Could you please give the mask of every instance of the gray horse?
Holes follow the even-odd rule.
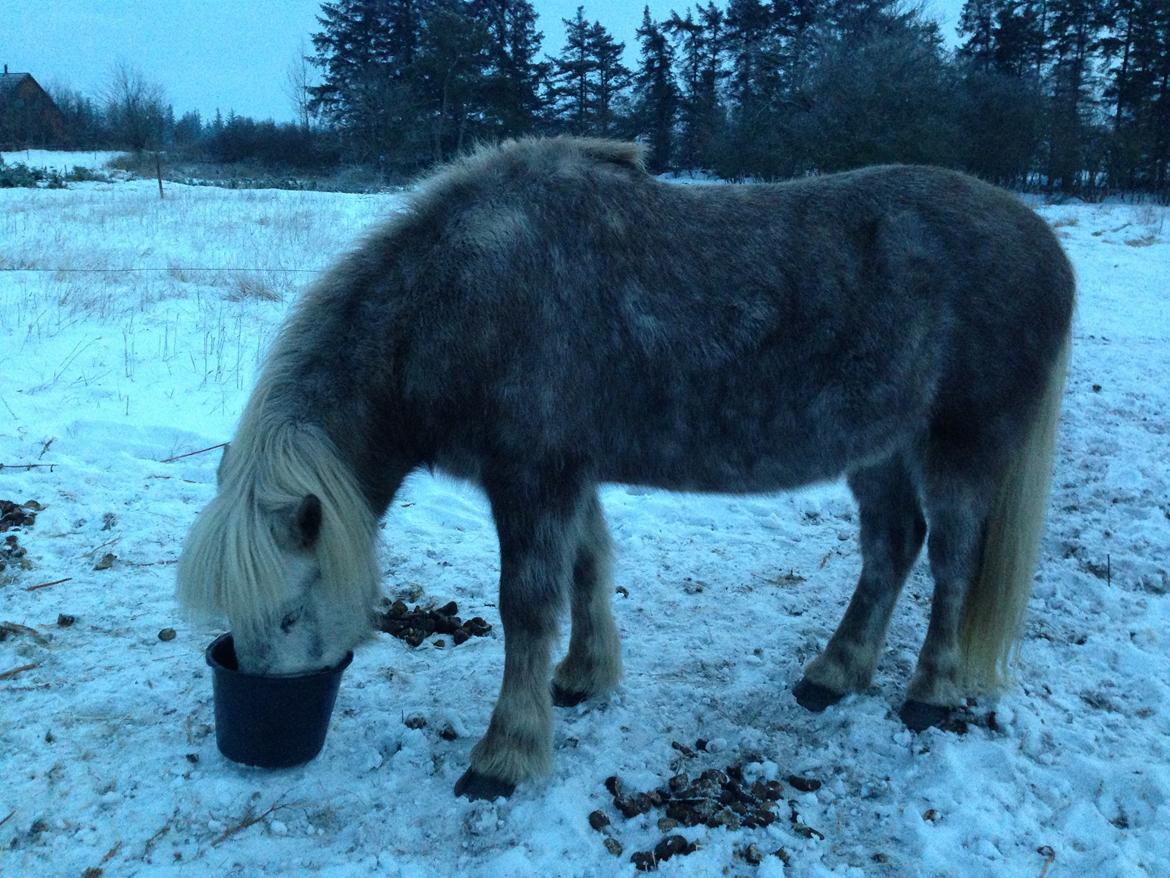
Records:
[[[793,690],[799,703],[816,711],[869,684],[901,586],[926,537],[935,586],[929,626],[901,717],[916,730],[942,721],[964,698],[1000,688],[1021,629],[1042,529],[1070,332],[1075,282],[1068,262],[1046,224],[1010,195],[961,174],[919,167],[884,167],[776,185],[671,186],[645,173],[637,145],[593,140],[524,140],[476,153],[424,182],[406,210],[344,258],[305,295],[275,343],[220,469],[218,494],[193,525],[178,567],[179,598],[189,606],[227,613],[244,669],[282,673],[333,663],[368,634],[379,578],[374,542],[380,519],[408,472],[425,465],[470,480],[485,490],[499,534],[505,665],[499,702],[455,792],[472,797],[505,795],[552,764],[552,706],[600,696],[616,686],[622,673],[618,632],[610,610],[611,554],[597,484],[617,481],[685,491],[770,492],[845,475],[860,507],[862,570],[855,594],[836,633]],[[550,667],[558,615],[567,600],[573,621],[567,657]]]

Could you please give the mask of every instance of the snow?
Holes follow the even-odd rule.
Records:
[[[124,152],[104,150],[92,151],[81,150],[75,151],[35,149],[0,151],[0,158],[6,164],[23,164],[33,169],[53,170],[62,173],[67,173],[78,167],[94,170],[105,168],[111,161],[124,155]]]
[[[317,271],[401,205],[401,197],[169,187],[160,201],[155,183],[93,184],[62,190],[0,190],[0,269],[94,269],[90,272],[0,272],[0,498],[45,504],[34,526],[15,531],[32,567],[0,572],[0,620],[36,629],[0,640],[0,674],[32,664],[0,683],[0,872],[6,875],[107,874],[590,876],[633,873],[629,855],[657,844],[659,811],[625,821],[602,785],[610,774],[643,791],[662,785],[679,767],[693,773],[758,753],[748,770],[768,779],[798,774],[824,781],[814,793],[786,787],[778,821],[764,830],[679,829],[699,850],[660,864],[661,874],[1011,876],[1049,875],[1166,876],[1170,857],[1170,483],[1166,462],[1170,385],[1170,234],[1166,208],[1117,204],[1045,207],[1079,272],[1080,300],[1049,522],[1018,671],[1019,683],[996,706],[996,729],[977,723],[965,734],[906,731],[894,715],[924,630],[931,584],[921,561],[905,590],[873,688],[817,716],[798,708],[788,689],[837,623],[858,571],[855,506],[841,483],[766,497],[687,496],[614,486],[602,493],[617,548],[616,614],[623,635],[626,681],[610,699],[557,712],[555,772],[496,803],[468,803],[450,792],[490,714],[503,666],[496,602],[497,549],[485,500],[466,485],[424,474],[410,478],[386,519],[381,553],[387,594],[438,605],[455,599],[463,616],[482,615],[496,626],[489,637],[413,650],[384,634],[362,647],[343,681],[326,748],[313,763],[281,772],[242,768],[222,759],[214,745],[210,676],[201,652],[220,629],[179,615],[173,599],[173,566],[187,527],[213,492],[217,452],[167,460],[229,439],[265,348],[297,293]],[[611,856],[586,815],[602,808],[625,852]],[[805,838],[788,819],[790,808],[825,838]],[[757,868],[737,855],[751,842],[767,855]],[[714,743],[688,760],[670,744]],[[117,556],[111,569],[93,569],[105,553]],[[428,721],[417,730],[402,724],[413,713]]]

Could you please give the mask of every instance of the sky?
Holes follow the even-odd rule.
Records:
[[[114,65],[123,61],[140,70],[148,79],[161,85],[177,116],[193,108],[209,119],[219,110],[258,118],[293,119],[293,106],[286,83],[289,70],[302,50],[311,50],[310,35],[319,28],[316,18],[321,0],[33,0],[4,0],[0,45],[0,62],[13,71],[32,73],[43,86],[64,85],[94,97],[100,95]],[[687,8],[684,2],[595,0],[584,3],[586,18],[600,21],[618,40],[626,43],[631,63],[636,55],[635,31],[641,21],[643,5],[648,5],[655,20],[668,17],[671,10]],[[580,0],[535,0],[546,53],[556,53],[563,41],[562,18],[572,18]],[[943,21],[944,36],[952,42],[962,0],[923,0],[926,11]]]

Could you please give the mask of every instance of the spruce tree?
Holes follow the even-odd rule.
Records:
[[[537,14],[529,0],[473,0],[471,5],[474,16],[486,30],[488,41],[488,61],[481,90],[486,100],[485,112],[488,124],[498,136],[511,137],[531,133],[543,109],[540,91],[548,70],[548,64],[538,60],[543,35],[537,28]]]
[[[417,108],[410,77],[418,35],[418,3],[414,0],[334,0],[323,3],[318,21],[322,29],[311,37],[315,51],[313,62],[322,71],[321,85],[310,87],[310,111],[320,113],[342,133],[344,145],[352,157],[384,166],[389,155],[406,151],[411,140]]]
[[[672,159],[673,133],[678,94],[672,69],[673,59],[670,45],[660,26],[650,18],[648,6],[644,8],[642,24],[637,31],[640,47],[638,66],[634,76],[634,114],[633,123],[636,133],[646,137],[649,145],[648,165],[651,170],[660,172],[669,167]]]
[[[468,5],[460,0],[433,0],[422,11],[415,56],[407,68],[420,119],[426,122],[426,136],[430,160],[438,162],[459,154],[484,132],[479,127],[483,118],[485,72],[488,66],[488,34],[486,28],[474,18]]]
[[[592,121],[591,114],[591,104],[592,80],[596,75],[598,67],[596,58],[593,53],[593,39],[591,26],[584,16],[584,6],[578,6],[574,19],[561,19],[566,31],[565,45],[560,55],[551,59],[551,67],[547,90],[550,115],[574,134],[581,135],[589,133]]]
[[[1100,23],[1100,0],[1048,0],[1049,26],[1048,37],[1053,66],[1051,73],[1051,124],[1049,130],[1048,176],[1050,185],[1057,182],[1063,191],[1073,190],[1090,157],[1087,149],[1090,119],[1094,97],[1091,86],[1093,73],[1093,51]]]
[[[595,79],[590,88],[591,133],[604,137],[611,136],[617,106],[631,81],[631,71],[621,62],[626,44],[617,42],[598,21],[589,28],[588,45],[595,67]]]
[[[991,70],[995,63],[995,33],[998,15],[1005,4],[1000,0],[966,0],[962,8],[957,29],[959,34],[966,37],[956,53],[974,69],[984,73]]]
[[[715,140],[723,132],[723,111],[719,91],[725,72],[723,63],[724,49],[724,13],[709,1],[706,7],[697,7],[698,18],[689,10],[684,17],[675,12],[661,28],[671,37],[680,89],[679,97],[681,126],[678,148],[679,163],[684,167],[712,166],[716,154]]]

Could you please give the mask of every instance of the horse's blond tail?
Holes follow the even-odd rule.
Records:
[[[1050,371],[1043,396],[1028,427],[1025,441],[1013,452],[1001,480],[986,523],[980,567],[965,598],[960,619],[959,645],[965,688],[972,693],[994,693],[1010,681],[1010,665],[1017,654],[1045,522],[1057,429],[1071,343],[1071,334],[1065,338],[1061,350]]]

